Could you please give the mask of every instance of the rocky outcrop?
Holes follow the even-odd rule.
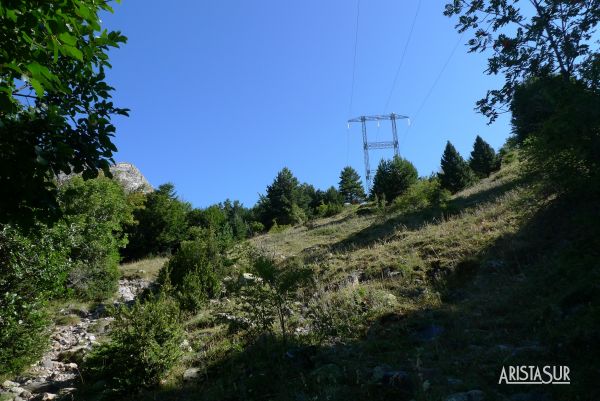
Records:
[[[114,178],[121,183],[127,192],[140,192],[147,193],[152,191],[152,187],[150,184],[140,171],[132,163],[118,163],[110,168],[110,170]]]
[[[140,170],[131,163],[121,162],[110,167],[110,171],[112,174],[114,179],[122,185],[127,193],[136,192],[148,193],[154,190],[148,181],[140,171]],[[58,182],[61,183],[68,181],[72,177],[76,175],[75,173],[69,174],[60,173],[57,177]]]

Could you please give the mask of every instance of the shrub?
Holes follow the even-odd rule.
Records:
[[[131,308],[124,306],[117,311],[111,335],[111,340],[92,349],[85,362],[82,375],[104,380],[110,385],[119,390],[129,391],[142,387],[156,386],[175,364],[182,354],[181,347],[184,337],[184,333],[180,323],[180,314],[177,302],[163,294],[141,303],[137,301]]]
[[[404,213],[413,212],[426,209],[431,207],[438,208],[444,208],[446,203],[450,197],[449,191],[442,189],[439,180],[435,178],[423,179],[418,181],[413,185],[403,194],[394,200],[393,205],[393,209]]]
[[[80,177],[74,177],[60,187],[59,202],[63,211],[64,219],[70,230],[71,251],[70,255],[74,263],[69,275],[69,287],[73,288],[77,296],[83,299],[92,299],[99,300],[112,294],[116,289],[119,276],[118,264],[120,259],[119,249],[125,246],[127,241],[123,233],[123,225],[133,223],[133,208],[124,192],[123,188],[115,181],[102,177],[85,181]]]
[[[338,203],[321,203],[317,208],[317,215],[321,217],[328,217],[333,216],[340,213],[343,209],[342,205]]]
[[[255,279],[240,289],[246,301],[243,307],[251,322],[260,330],[271,332],[276,321],[278,325],[285,344],[290,330],[288,323],[299,288],[311,281],[312,271],[306,267],[291,263],[284,266],[278,266],[273,259],[266,256],[258,256],[253,263],[251,271]]]
[[[19,230],[10,226],[3,226],[0,230],[0,264],[2,271],[0,278],[0,374],[15,373],[39,358],[47,345],[49,332],[46,328],[48,321],[44,308],[47,300],[62,293],[69,266],[67,254],[69,249],[64,245],[66,233],[63,226],[52,229],[39,225],[26,236]]]
[[[182,309],[195,311],[209,299],[215,297],[219,294],[220,286],[219,276],[222,264],[222,258],[214,244],[209,241],[195,240],[197,241],[185,241],[181,244],[181,248],[175,253],[163,268],[159,281],[163,284],[170,283],[173,287],[174,293],[179,301]]]
[[[397,304],[396,297],[385,291],[368,287],[358,286],[360,287],[346,287],[334,292],[329,292],[322,290],[318,291],[309,302],[308,309],[308,314],[311,321],[312,331],[319,341],[341,339],[350,339],[359,337],[371,319],[391,311]]]

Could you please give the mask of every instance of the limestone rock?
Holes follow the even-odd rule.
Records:
[[[199,368],[189,368],[184,372],[183,379],[185,381],[192,381],[196,380],[200,377],[201,371]]]
[[[152,192],[152,187],[145,177],[142,174],[132,163],[118,163],[111,167],[110,170],[114,178],[122,184],[126,192],[141,192],[145,193]]]

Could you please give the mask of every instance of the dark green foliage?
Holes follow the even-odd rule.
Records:
[[[163,269],[159,280],[163,286],[168,284],[172,286],[175,294],[180,303],[182,309],[193,311],[198,310],[207,300],[218,296],[220,289],[220,276],[222,268],[222,258],[217,245],[210,237],[202,240],[184,241],[178,251],[172,256]]]
[[[246,300],[244,307],[251,321],[258,329],[268,332],[273,331],[273,324],[277,322],[284,341],[286,342],[290,328],[288,323],[293,304],[298,299],[297,294],[300,288],[310,282],[312,278],[312,270],[293,261],[283,266],[279,266],[272,258],[262,255],[256,258],[251,267],[251,273],[255,276],[251,282],[243,286],[241,290]]]
[[[133,208],[120,185],[113,180],[103,177],[85,181],[79,177],[74,177],[60,187],[58,200],[61,207],[65,222],[70,230],[71,251],[70,256],[73,261],[73,265],[69,275],[68,286],[73,289],[80,299],[100,300],[112,294],[116,289],[119,276],[119,249],[125,246],[127,241],[123,233],[123,227],[133,222],[132,212]]]
[[[478,109],[493,121],[502,109],[510,103],[517,87],[522,81],[530,78],[547,76],[555,73],[560,75],[565,82],[573,78],[584,80],[589,88],[599,89],[600,65],[594,33],[600,19],[600,8],[597,1],[553,1],[531,0],[532,7],[523,7],[510,0],[454,0],[446,5],[444,14],[448,16],[458,16],[456,28],[460,31],[473,30],[474,36],[469,40],[470,52],[479,52],[492,51],[493,55],[489,58],[486,73],[495,75],[501,73],[505,76],[505,84],[501,89],[488,91],[486,97],[477,103]]]
[[[113,388],[128,392],[139,388],[157,386],[182,355],[181,346],[184,336],[180,322],[180,313],[177,302],[165,295],[161,294],[142,303],[138,301],[131,307],[121,307],[116,315],[112,328],[110,341],[94,348],[86,360],[83,370],[83,376],[86,381],[97,380],[104,380]]]
[[[103,30],[100,25],[99,14],[112,10],[106,1],[76,0],[65,2],[43,2],[28,0],[4,2],[0,5],[0,67],[0,179],[0,222],[14,221],[32,223],[34,217],[45,219],[59,216],[54,175],[60,172],[83,173],[85,178],[96,177],[100,168],[107,173],[116,146],[111,142],[116,128],[111,122],[112,114],[127,115],[127,110],[115,107],[111,100],[111,88],[105,81],[105,69],[110,67],[108,56],[109,50],[117,47],[127,39],[118,32]]]
[[[488,177],[493,172],[498,170],[500,166],[499,161],[493,148],[478,135],[475,140],[469,161],[469,165],[472,171],[480,178]]]
[[[578,187],[587,192],[599,188],[600,174],[600,91],[594,91],[588,88],[581,82],[566,82],[559,76],[532,80],[518,87],[511,105],[514,138],[525,154],[529,168],[546,178],[557,187],[564,189],[572,189]]]
[[[438,175],[442,188],[446,189],[453,193],[455,193],[469,186],[473,181],[473,175],[467,163],[457,151],[453,145],[448,141],[441,159],[441,171]]]
[[[44,307],[47,300],[63,293],[65,280],[69,269],[68,248],[65,244],[68,233],[64,226],[50,229],[40,224],[26,234],[15,228],[7,225],[0,228],[0,265],[2,269],[0,276],[0,374],[16,373],[38,359],[48,344],[49,332],[46,328],[48,321]]]
[[[356,170],[350,166],[346,166],[340,173],[339,190],[340,193],[343,197],[345,202],[352,203],[359,203],[365,200],[366,196],[362,185],[360,176]]]
[[[417,181],[418,175],[417,170],[411,162],[396,155],[392,160],[381,160],[375,174],[371,191],[373,197],[376,196],[380,199],[385,196],[386,201],[390,202],[403,193],[413,184]]]
[[[173,184],[168,183],[160,186],[156,191],[149,193],[146,197],[145,207],[136,211],[134,216],[138,223],[128,228],[129,238],[129,243],[123,254],[129,259],[141,258],[148,255],[155,255],[169,253],[175,250],[181,241],[187,238],[188,232],[188,214],[191,208],[189,204],[180,200],[176,195]]]
[[[301,195],[299,183],[297,179],[288,168],[283,168],[277,175],[272,184],[267,187],[267,194],[258,201],[263,204],[259,207],[261,210],[261,222],[269,229],[275,221],[280,225],[291,225],[303,222],[307,218],[304,210],[299,206],[300,196]]]
[[[251,219],[250,211],[246,208],[238,201],[230,201],[228,198],[225,202],[210,206],[205,209],[194,209],[189,212],[187,218],[189,227],[200,227],[210,229],[217,233],[222,233],[222,235],[230,235],[232,240],[244,240],[251,232],[249,222]]]

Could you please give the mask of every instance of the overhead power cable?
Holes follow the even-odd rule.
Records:
[[[422,0],[419,0],[411,25],[407,39],[405,43],[398,67],[397,67],[391,88],[390,92],[386,101],[384,108],[384,112],[387,111],[390,102],[393,95],[398,78],[402,68],[408,47],[410,43],[419,12],[421,5]]]
[[[353,105],[353,101],[355,84],[356,66],[357,54],[358,36],[359,28],[360,6],[360,0],[357,0],[356,15],[355,29],[353,62],[352,73],[351,90],[349,106],[348,113],[348,120],[351,116]],[[347,149],[346,166],[349,162],[350,136],[350,131],[348,125],[347,134]]]
[[[462,41],[466,31],[460,35],[460,36],[453,47],[452,50],[445,61],[441,69],[437,75],[433,83],[426,94],[415,113],[411,118],[412,123],[417,119],[420,113],[437,85],[455,53],[459,45]],[[403,134],[402,139],[400,143],[403,144],[406,136],[413,124],[411,124],[407,128]]]
[[[352,79],[350,99],[348,115],[350,119],[352,111],[354,92],[355,82],[356,66],[357,54],[358,36],[359,28],[360,6],[360,0],[357,0],[356,16],[355,31],[354,52],[353,56]]]

